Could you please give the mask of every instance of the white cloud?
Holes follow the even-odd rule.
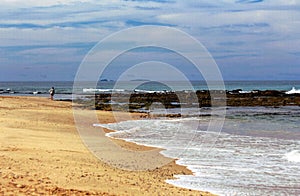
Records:
[[[63,5],[75,3],[86,2],[93,2],[90,0],[44,0],[40,1],[32,0],[25,0],[27,1],[21,0],[2,0],[1,2],[2,6],[13,7],[45,7],[59,5]]]
[[[145,24],[153,24],[172,25],[192,35],[204,43],[208,50],[221,59],[226,56],[226,62],[252,64],[260,59],[256,55],[261,56],[265,54],[271,55],[285,54],[285,58],[289,56],[288,52],[294,53],[299,50],[300,18],[300,13],[299,9],[300,1],[294,0],[266,0],[256,3],[239,3],[235,0],[193,0],[185,1],[181,0],[166,2],[151,1],[95,0],[45,0],[41,1],[31,0],[2,0],[0,11],[0,42],[2,47],[9,46],[23,46],[42,45],[57,46],[57,48],[31,51],[44,55],[53,52],[52,56],[62,57],[58,54],[64,51],[70,60],[77,46],[75,44],[73,52],[58,46],[75,43],[95,43],[114,32],[134,26]],[[141,38],[147,40],[162,37],[163,32],[158,31],[144,38],[145,33],[141,32]],[[181,44],[185,47],[183,42],[170,35],[166,35],[170,43]],[[133,42],[136,38],[124,37],[124,41]],[[13,59],[5,58],[7,63],[11,61],[17,62]],[[26,55],[24,52],[17,55]],[[41,59],[42,62],[48,59]],[[240,44],[235,44],[238,40]]]
[[[281,5],[279,6],[284,5],[300,5],[300,2],[297,0],[265,0],[265,4],[272,5]]]

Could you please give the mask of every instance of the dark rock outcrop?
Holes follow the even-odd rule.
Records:
[[[273,90],[259,91],[257,90],[248,92],[244,92],[239,89],[231,91],[219,91],[217,90],[213,91],[203,90],[195,92],[184,91],[176,92],[167,92],[147,93],[135,92],[131,94],[118,93],[110,94],[97,94],[95,98],[95,109],[108,110],[116,109],[134,111],[141,109],[147,110],[155,103],[161,103],[165,109],[174,108],[195,107],[195,105],[201,107],[222,106],[271,106],[275,107],[280,106],[300,106],[300,94],[295,94],[289,95],[284,92]]]

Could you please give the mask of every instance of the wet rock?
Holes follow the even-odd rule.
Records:
[[[178,108],[198,107],[224,106],[275,106],[300,106],[300,94],[287,95],[282,91],[271,90],[261,91],[257,90],[247,91],[240,89],[225,92],[220,90],[209,91],[207,90],[201,90],[194,92],[187,91],[173,92],[145,93],[137,92],[130,94],[114,93],[112,98],[112,94],[99,94],[95,95],[95,103],[94,107],[95,109],[112,111],[111,110],[129,111],[132,112],[144,110],[145,112],[149,111],[151,107],[154,104],[160,103],[165,109]]]

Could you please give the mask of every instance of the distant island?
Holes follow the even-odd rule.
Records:
[[[114,82],[114,80],[104,79],[100,79],[100,82]]]

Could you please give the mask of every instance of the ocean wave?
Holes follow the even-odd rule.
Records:
[[[254,93],[258,93],[258,91],[254,90],[250,91],[246,91],[240,90],[242,91],[237,91],[241,94],[245,94]]]
[[[134,89],[134,92],[139,93],[166,93],[171,92],[166,90],[159,91],[161,90],[146,90]]]
[[[294,150],[288,153],[286,153],[284,158],[288,160],[290,162],[300,162],[300,151],[298,150]]]
[[[88,88],[84,88],[83,91],[84,93],[88,93],[101,92],[123,92],[126,90],[122,89],[102,89]]]
[[[286,94],[300,94],[300,89],[295,89],[295,88],[294,86],[291,90],[286,92]]]

